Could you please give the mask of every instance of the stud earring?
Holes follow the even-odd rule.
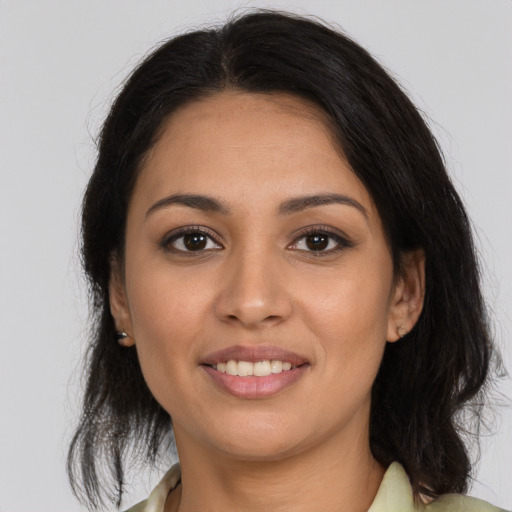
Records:
[[[123,331],[117,331],[116,334],[116,339],[119,344],[120,345],[126,347],[133,345],[127,333]]]
[[[399,325],[401,326],[397,326],[396,331],[397,335],[401,338],[403,338],[408,332],[404,325]]]

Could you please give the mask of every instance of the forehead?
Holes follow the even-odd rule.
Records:
[[[373,204],[365,188],[352,171],[335,141],[326,116],[319,108],[299,98],[285,94],[258,94],[233,91],[227,91],[209,96],[181,107],[163,125],[156,143],[145,158],[136,188],[142,189],[154,200],[164,193],[215,193],[223,196],[256,198],[261,201],[280,200],[288,194],[299,195],[330,192],[349,193],[372,209]]]
[[[185,144],[184,150],[190,141],[199,148],[234,149],[238,147],[278,146],[300,145],[307,138],[314,138],[314,143],[320,151],[329,145],[329,154],[334,150],[340,159],[344,157],[335,140],[326,113],[312,103],[298,97],[283,93],[251,93],[233,90],[229,90],[206,96],[178,108],[161,127],[157,143],[150,152],[150,157],[155,151],[170,143]]]
[[[331,133],[328,128],[329,122],[327,114],[315,104],[298,96],[287,93],[274,92],[270,93],[257,93],[242,91],[234,89],[229,89],[224,91],[212,93],[179,107],[170,117],[164,125],[164,130],[174,127],[181,123],[205,122],[222,123],[228,120],[232,122],[241,122],[259,119],[266,119],[274,123],[300,120],[315,126],[319,129],[324,131],[326,136],[330,137]]]

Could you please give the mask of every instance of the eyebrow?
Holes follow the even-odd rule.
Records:
[[[208,196],[192,194],[174,194],[159,200],[148,209],[146,213],[146,218],[155,211],[174,205],[181,205],[200,210],[205,212],[218,213],[225,215],[231,214],[229,208],[224,202]]]
[[[353,198],[346,195],[327,193],[325,194],[316,194],[297,197],[286,200],[279,206],[278,211],[279,215],[288,215],[300,212],[309,208],[333,204],[340,204],[353,207],[360,211],[367,220],[368,216],[367,212],[363,205]],[[158,210],[166,208],[172,205],[181,205],[207,212],[228,215],[231,213],[229,206],[224,202],[218,199],[208,196],[196,194],[174,194],[159,200],[150,207],[146,213],[146,218],[151,214]]]
[[[279,213],[282,215],[286,215],[300,212],[306,209],[321,206],[333,204],[340,204],[353,207],[360,211],[367,220],[368,215],[366,210],[362,204],[353,198],[345,195],[337,194],[317,194],[315,195],[311,195],[288,199],[281,204],[279,208]]]

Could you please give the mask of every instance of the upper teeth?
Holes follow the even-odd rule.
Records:
[[[219,372],[237,376],[267,376],[273,373],[275,374],[295,368],[290,362],[285,362],[277,360],[266,360],[255,362],[230,360],[225,363],[222,362],[212,366]]]

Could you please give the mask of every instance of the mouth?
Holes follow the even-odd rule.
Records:
[[[274,360],[266,360],[254,362],[248,361],[239,361],[232,359],[225,362],[220,362],[216,364],[207,365],[219,372],[234,376],[247,377],[249,376],[264,377],[274,374],[278,374],[298,368],[300,365],[295,365],[288,361]]]
[[[252,399],[270,397],[291,386],[303,377],[310,366],[309,361],[304,357],[292,352],[273,346],[235,346],[210,354],[200,364],[216,386],[223,391],[240,398]]]

